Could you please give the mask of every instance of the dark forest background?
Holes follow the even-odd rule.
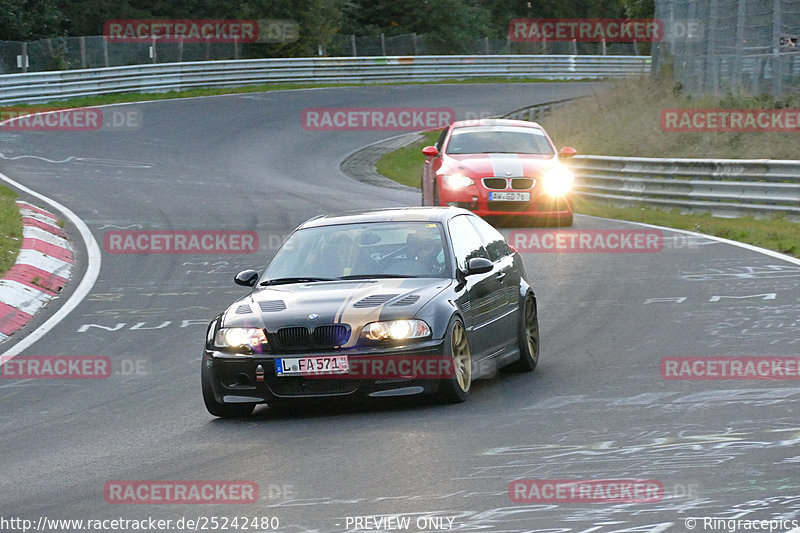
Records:
[[[505,38],[509,21],[514,18],[652,18],[654,9],[652,0],[332,0],[0,0],[0,40],[29,41],[50,37],[102,35],[105,21],[115,19],[291,19],[299,23],[300,39],[294,43],[275,45],[274,53],[287,56],[313,55],[318,43],[329,42],[336,34],[371,35],[430,34],[443,41],[454,43],[465,42],[476,37]]]

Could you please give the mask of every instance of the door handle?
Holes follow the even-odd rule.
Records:
[[[497,273],[496,278],[497,280],[502,282],[506,275],[507,274],[503,271]]]

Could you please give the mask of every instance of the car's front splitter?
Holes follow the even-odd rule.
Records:
[[[216,400],[221,403],[266,403],[271,404],[318,398],[403,396],[430,393],[437,391],[439,379],[448,375],[438,370],[449,366],[441,364],[450,360],[442,355],[443,340],[414,345],[412,349],[396,351],[377,352],[373,350],[363,352],[307,353],[238,355],[205,349],[203,358],[204,378],[208,380]],[[341,355],[347,354],[352,368],[362,368],[362,376],[354,380],[348,375],[302,375],[282,376],[276,375],[276,358]],[[424,369],[423,372],[403,372],[399,361],[406,361],[406,368]],[[378,367],[386,373],[378,375],[373,371]],[[382,361],[388,363],[391,358],[391,364],[381,365]],[[426,371],[433,368],[432,374]],[[416,365],[407,362],[413,360]]]

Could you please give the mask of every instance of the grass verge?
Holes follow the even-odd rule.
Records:
[[[17,196],[16,192],[4,186],[0,185],[0,278],[7,272],[9,268],[15,264],[22,242],[22,220],[19,209],[15,203]]]
[[[635,157],[750,159],[798,159],[797,134],[783,132],[666,132],[661,129],[660,112],[666,109],[701,109],[706,108],[739,109],[748,108],[761,109],[800,108],[800,92],[779,97],[739,95],[691,97],[670,82],[642,77],[611,82],[610,90],[598,93],[591,97],[576,100],[558,109],[540,121],[557,146],[573,146],[581,154],[606,155]]]
[[[441,130],[436,130],[423,133],[420,141],[383,155],[376,164],[376,170],[383,175],[402,184],[419,188],[422,169],[425,159],[421,152],[422,147],[434,144],[440,134]]]
[[[583,214],[639,222],[673,228],[688,230],[746,243],[772,250],[796,257],[800,257],[800,224],[780,218],[756,219],[752,217],[723,218],[714,217],[709,214],[681,214],[679,210],[667,211],[649,207],[620,207],[604,202],[577,197],[575,201],[575,211]]]

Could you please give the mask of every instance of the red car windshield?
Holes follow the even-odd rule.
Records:
[[[463,127],[454,129],[447,146],[446,153],[453,154],[506,153],[541,155],[554,155],[554,149],[543,132],[538,129],[527,127]]]

